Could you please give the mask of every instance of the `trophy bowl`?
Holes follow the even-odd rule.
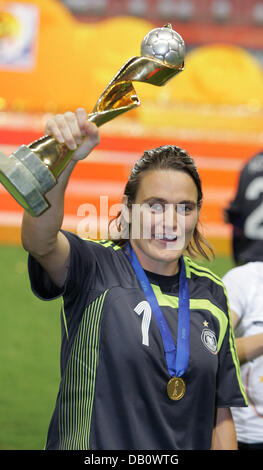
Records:
[[[98,127],[124,113],[140,105],[140,101],[133,86],[133,82],[143,82],[158,86],[163,86],[173,77],[184,69],[185,44],[181,36],[173,30],[170,23],[160,28],[155,28],[144,37],[141,44],[141,56],[132,58],[125,63],[107,86],[99,98],[93,110],[88,116],[88,120],[94,122]],[[22,145],[8,157],[0,153],[0,182],[21,206],[34,217],[40,215],[51,206],[44,195],[55,186],[58,178],[70,160],[73,153],[65,144],[60,144],[52,136],[46,135],[28,145]]]

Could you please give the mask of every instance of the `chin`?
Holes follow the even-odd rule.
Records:
[[[149,249],[147,250],[151,256],[157,260],[162,261],[172,262],[173,261],[177,261],[185,250],[184,246],[179,248],[179,244],[176,242],[167,242],[158,240],[158,241],[154,240],[153,242],[149,244]]]
[[[166,251],[168,256],[173,253],[180,253],[184,251],[185,249],[185,239],[183,244],[182,240],[178,239],[171,241],[164,240],[160,239],[159,240],[153,239],[150,243],[153,248],[160,251],[165,255]]]

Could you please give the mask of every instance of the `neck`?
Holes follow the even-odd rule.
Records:
[[[168,261],[162,260],[154,259],[148,256],[134,243],[133,239],[130,239],[130,243],[143,269],[150,272],[162,275],[168,276],[172,276],[178,273],[179,269],[179,260],[175,260],[167,262]]]

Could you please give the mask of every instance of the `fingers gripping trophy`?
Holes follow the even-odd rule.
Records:
[[[173,30],[171,25],[167,24],[163,27],[154,29],[145,36],[141,44],[141,56],[131,58],[117,73],[101,95],[88,119],[99,126],[140,105],[140,101],[133,86],[133,81],[142,82],[158,86],[163,86],[174,76],[184,69],[185,44],[181,36]],[[71,159],[72,153],[65,144],[58,143],[53,137],[46,135],[27,146],[22,145],[8,157],[0,152],[0,181],[21,206],[33,216],[37,217],[51,206],[44,195],[56,185],[57,179]]]

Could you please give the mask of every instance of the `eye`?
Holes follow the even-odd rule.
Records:
[[[152,213],[157,213],[155,214],[162,213],[165,211],[165,205],[160,203],[152,203],[154,204],[150,204],[150,209]]]
[[[189,204],[177,204],[176,207],[177,213],[183,215],[184,215],[192,211],[193,209],[193,205]]]

